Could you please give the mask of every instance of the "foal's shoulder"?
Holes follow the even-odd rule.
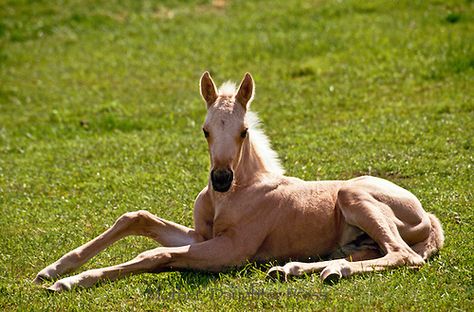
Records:
[[[208,187],[206,186],[198,195],[195,201],[194,206],[194,225],[196,232],[203,236],[206,240],[212,238],[212,233],[214,214],[214,209],[211,201],[209,196]]]
[[[195,210],[198,209],[206,209],[211,206],[211,200],[208,186],[207,186],[203,188],[197,196],[195,200],[194,207],[195,205]]]

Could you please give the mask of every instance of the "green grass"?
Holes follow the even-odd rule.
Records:
[[[222,309],[229,310],[265,309],[324,310],[471,310],[474,303],[473,211],[474,153],[474,3],[469,1],[228,1],[223,8],[206,1],[40,1],[0,0],[0,280],[0,307],[4,310],[99,310],[196,310]],[[256,81],[256,98],[253,104],[289,175],[310,179],[343,179],[366,173],[389,179],[417,194],[427,211],[434,212],[442,221],[446,236],[446,247],[417,273],[406,268],[352,277],[333,286],[322,285],[316,276],[307,276],[285,284],[264,279],[265,270],[254,265],[222,274],[188,273],[143,274],[93,288],[51,295],[30,282],[38,271],[68,251],[101,233],[123,213],[143,208],[169,220],[191,225],[193,199],[207,182],[208,156],[200,128],[206,110],[198,92],[198,80],[203,70],[210,70],[217,82],[240,79],[245,71],[251,71]],[[92,260],[84,269],[124,262],[155,243],[137,237],[124,239]]]

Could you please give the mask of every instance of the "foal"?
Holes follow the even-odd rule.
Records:
[[[325,255],[334,260],[312,263],[290,262],[285,265],[271,268],[269,274],[287,276],[321,271],[321,279],[327,281],[362,272],[375,271],[404,265],[412,267],[421,267],[427,258],[442,247],[444,238],[440,222],[435,216],[424,211],[418,199],[408,191],[386,180],[367,176],[345,181],[328,181],[308,182],[285,176],[276,154],[270,147],[268,140],[257,126],[259,120],[248,109],[254,95],[254,82],[250,74],[246,74],[237,91],[233,84],[226,83],[218,91],[209,73],[205,72],[201,77],[200,90],[207,107],[207,116],[202,128],[208,144],[211,164],[208,184],[197,197],[194,208],[194,229],[159,218],[144,210],[123,214],[112,227],[96,238],[68,253],[38,273],[35,282],[53,279],[75,270],[98,253],[126,235],[143,235],[153,239],[163,246],[142,253],[126,263],[88,271],[58,280],[48,289],[54,291],[69,290],[76,286],[89,287],[101,280],[112,280],[135,273],[191,269],[196,270],[219,271],[227,267],[241,265],[247,261],[306,259]]]

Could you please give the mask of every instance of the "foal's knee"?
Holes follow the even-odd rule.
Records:
[[[148,222],[153,216],[151,213],[145,210],[139,210],[132,212],[128,212],[119,217],[116,223],[118,225],[123,225],[127,227],[128,228],[136,227],[142,225],[146,225]]]
[[[173,255],[169,252],[167,252],[165,248],[157,248],[155,249],[146,251],[142,253],[135,257],[135,262],[140,264],[141,267],[146,271],[155,272],[158,267],[165,265],[169,265],[173,259]]]

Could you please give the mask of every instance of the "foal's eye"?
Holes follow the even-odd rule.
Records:
[[[248,129],[244,129],[240,134],[241,138],[245,138],[247,135]]]
[[[202,128],[205,137],[208,138],[209,136],[209,132],[203,128],[203,130]]]

